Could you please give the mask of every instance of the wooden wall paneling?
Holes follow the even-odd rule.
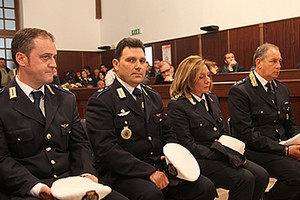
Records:
[[[101,61],[101,56],[100,52],[82,52],[83,64],[83,66],[89,66],[93,69],[92,70],[99,67],[99,66],[102,62]]]
[[[107,51],[101,52],[102,63],[105,64],[108,69],[110,69],[114,66],[112,66],[112,61],[114,57],[114,50],[109,50]]]
[[[227,51],[227,39],[228,41],[227,35],[227,31],[217,31],[219,32],[215,32],[203,34],[201,36],[201,42],[202,46],[201,48],[202,56],[207,59],[217,62],[217,63],[221,68],[224,64],[223,57],[224,55]]]
[[[265,42],[273,43],[279,47],[283,60],[282,65],[282,69],[294,68],[296,63],[300,61],[300,53],[299,55],[300,49],[300,18],[291,18],[293,19],[289,19],[272,22],[266,23],[264,25],[264,38]]]
[[[82,52],[80,51],[66,51],[58,50],[57,61],[57,67],[59,76],[61,80],[63,79],[66,72],[71,70],[76,71],[80,71],[82,68],[82,62],[83,64],[82,57]]]
[[[192,36],[190,37],[178,39],[174,42],[176,42],[176,63],[173,63],[174,67],[177,67],[182,60],[187,57],[191,55],[198,55],[199,48],[198,37],[199,36]]]
[[[253,55],[256,49],[260,44],[260,32],[259,25],[252,25],[254,26],[240,27],[242,28],[230,29],[229,32],[230,32],[229,37],[230,37],[229,42],[230,47],[229,48],[232,53],[234,53],[237,60],[239,64],[245,68],[245,72],[249,70],[253,64]]]

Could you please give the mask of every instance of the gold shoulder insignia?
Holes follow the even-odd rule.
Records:
[[[142,86],[141,88],[142,90],[145,95],[148,96],[148,94],[144,88]]]
[[[121,99],[126,97],[126,95],[123,89],[124,88],[118,88],[117,91],[119,98]]]
[[[16,88],[17,87],[10,87],[9,90],[9,99],[12,99],[17,97]]]
[[[54,95],[55,94],[50,85],[46,85],[52,95]]]
[[[273,82],[275,87],[277,88],[277,84],[275,80],[271,81]]]
[[[250,82],[251,80],[251,85],[254,87],[258,87],[258,84],[254,74],[252,70],[249,74]]]

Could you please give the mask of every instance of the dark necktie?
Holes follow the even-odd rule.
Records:
[[[31,93],[33,96],[34,100],[34,104],[37,109],[39,109],[39,111],[43,114],[41,109],[40,106],[40,101],[43,95],[44,94],[40,91],[32,91]]]
[[[205,104],[205,100],[203,99],[202,98],[200,102],[201,104],[205,109],[206,111],[207,109]]]
[[[201,105],[206,109],[204,110],[208,111],[208,112],[212,117],[213,115],[211,109],[210,110],[207,104],[207,107],[204,99],[201,99],[200,104],[201,102]]]
[[[134,88],[133,93],[133,94],[136,98],[136,101],[140,108],[144,111],[144,110],[143,100],[142,93],[141,89],[137,88]]]
[[[275,93],[272,86],[270,82],[269,81],[266,85],[267,89],[268,87],[267,92],[270,99],[271,99],[273,104],[275,104]]]

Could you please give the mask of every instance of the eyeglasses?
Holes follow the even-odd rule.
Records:
[[[163,71],[161,71],[161,74],[165,74],[170,72],[171,68],[167,69]]]

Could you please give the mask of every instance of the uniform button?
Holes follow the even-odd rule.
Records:
[[[279,139],[279,143],[280,142],[283,140]]]
[[[47,139],[51,139],[52,136],[49,132],[46,136]]]
[[[280,113],[282,112],[278,111],[278,115],[280,115]]]
[[[47,147],[46,150],[47,152],[51,151],[52,148],[51,147]]]
[[[127,125],[129,123],[126,121],[124,121],[124,124]]]
[[[265,112],[262,110],[259,112],[262,114]]]
[[[19,138],[16,139],[19,141],[21,141],[21,139]]]
[[[279,132],[278,129],[276,129],[274,130],[278,133]]]
[[[274,122],[275,123],[278,121],[275,119]]]
[[[151,141],[152,141],[152,137],[150,136],[148,136],[148,140]]]
[[[54,174],[53,177],[56,178],[57,178],[57,175]]]
[[[153,152],[150,152],[150,155],[153,155]]]
[[[51,160],[51,162],[50,160],[51,164],[55,165],[54,164],[56,163],[55,160]]]
[[[198,125],[201,127],[204,125],[201,123]]]
[[[215,128],[214,126],[213,131],[217,131],[218,130],[216,126]]]
[[[160,117],[159,121],[161,122],[162,120]]]

